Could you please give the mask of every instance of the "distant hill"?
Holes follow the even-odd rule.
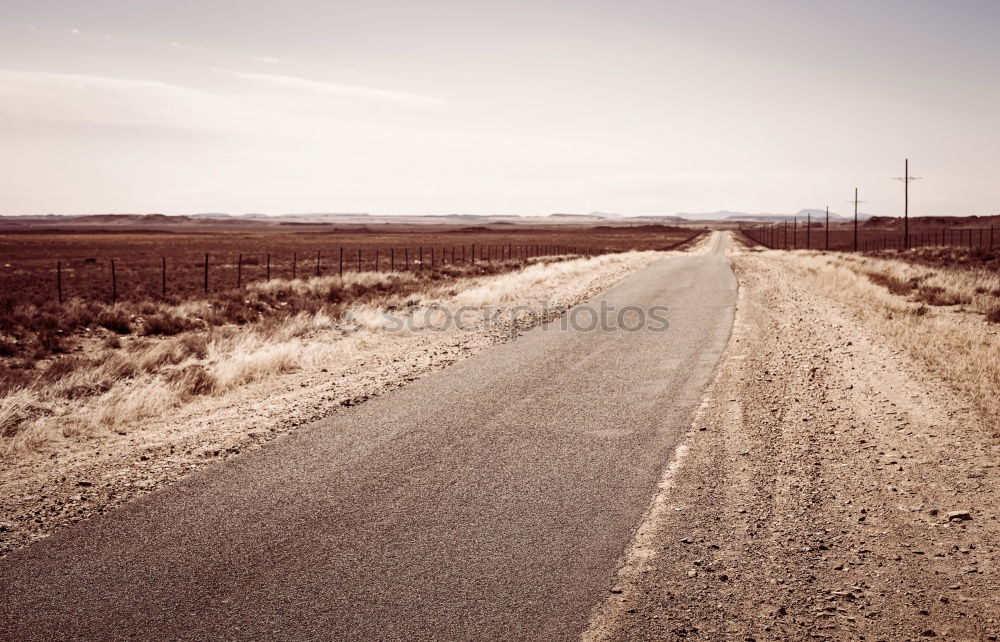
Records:
[[[1000,215],[974,216],[930,216],[910,217],[909,223],[911,229],[933,229],[945,227],[978,228],[984,228],[1000,226]],[[876,216],[869,219],[864,223],[868,227],[895,228],[903,228],[903,217]]]
[[[770,213],[750,213],[724,210],[715,212],[694,214],[690,213],[684,213],[677,215],[686,219],[695,220],[715,220],[738,221],[773,222],[790,221],[794,219],[805,219],[808,215],[815,219],[823,219],[826,213],[824,209],[804,209],[792,214]],[[853,214],[843,215],[830,211],[830,220],[835,221],[853,220]],[[859,213],[859,220],[869,219],[869,214]]]

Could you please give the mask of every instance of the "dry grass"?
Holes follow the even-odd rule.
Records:
[[[173,305],[162,304],[144,316],[126,315],[132,334],[84,332],[77,340],[82,351],[46,359],[29,368],[8,370],[0,397],[0,437],[5,451],[34,450],[59,437],[87,437],[105,431],[130,432],[151,418],[160,418],[200,399],[223,397],[244,387],[302,369],[317,369],[349,358],[387,329],[386,312],[414,321],[406,331],[419,332],[425,321],[444,310],[468,309],[464,323],[482,327],[484,306],[529,305],[540,283],[548,290],[585,278],[603,267],[619,263],[654,260],[660,252],[632,252],[587,258],[571,258],[561,261],[538,261],[524,267],[475,273],[458,268],[430,273],[351,273],[344,276],[254,283],[241,292],[240,308],[250,317],[239,323],[225,310],[226,300],[192,300]],[[152,314],[162,318],[169,331],[145,332]],[[340,315],[352,303],[349,323]],[[121,308],[108,308],[105,312],[116,315]]]
[[[805,279],[806,283],[849,308],[880,334],[925,364],[956,388],[969,394],[989,417],[1000,418],[1000,404],[996,392],[1000,387],[1000,334],[993,324],[1000,321],[1000,275],[992,271],[918,265],[903,260],[853,255],[797,252],[772,255]]]

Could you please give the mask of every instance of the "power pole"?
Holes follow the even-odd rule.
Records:
[[[894,178],[894,180],[898,180],[904,182],[904,249],[909,249],[910,245],[909,241],[908,220],[908,186],[910,182],[921,179],[918,177],[913,177],[909,175],[908,168],[908,159],[905,159],[905,166],[904,176]]]
[[[848,201],[848,203],[853,202],[854,206],[853,241],[853,251],[858,252],[858,205],[864,201],[858,201],[858,188],[855,188],[855,195],[853,201]]]
[[[829,206],[826,206],[826,210],[825,233],[825,251],[829,251]]]

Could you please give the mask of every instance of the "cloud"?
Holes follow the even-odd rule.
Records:
[[[72,34],[78,35],[81,33],[79,29],[77,28],[72,28],[71,31]]]
[[[385,149],[404,150],[418,156],[430,147],[449,150],[453,153],[490,152],[542,158],[589,155],[597,152],[571,141],[503,133],[411,128],[386,123],[308,115],[296,108],[284,109],[258,96],[222,93],[157,81],[78,74],[26,71],[0,70],[0,131],[5,123],[14,129],[23,128],[17,121],[44,126],[44,122],[56,122],[144,128],[152,135],[158,130],[172,135],[180,129],[219,136],[232,135],[242,140],[278,142],[301,153],[326,152],[330,149],[348,150],[355,155],[371,154],[384,160]]]
[[[223,69],[213,68],[214,71],[242,79],[282,88],[303,91],[321,95],[364,98],[392,102],[423,105],[439,105],[444,104],[444,100],[413,93],[407,92],[374,88],[356,85],[348,85],[331,83],[292,76],[231,71]]]
[[[232,129],[245,120],[252,107],[244,102],[206,91],[178,86],[163,82],[78,74],[0,70],[0,117],[36,121],[40,120],[124,126],[155,126],[177,128],[215,128]]]
[[[279,63],[279,59],[273,57],[265,56],[254,56],[253,59],[258,62],[269,64],[275,64]]]

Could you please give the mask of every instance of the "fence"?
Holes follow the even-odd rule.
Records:
[[[470,266],[509,263],[522,264],[535,259],[565,255],[600,255],[606,250],[554,244],[472,244],[470,245],[356,248],[277,253],[265,252],[228,254],[181,252],[152,259],[148,257],[95,259],[89,258],[57,260],[43,271],[52,275],[39,279],[38,269],[27,269],[5,275],[4,291],[7,297],[54,300],[61,304],[72,297],[117,301],[171,296],[188,297],[241,288],[251,282],[279,278],[292,279],[336,275],[354,272],[416,271],[451,266]]]
[[[954,247],[993,252],[995,235],[994,227],[982,228],[946,228],[911,232],[908,236],[876,229],[859,229],[855,235],[854,229],[832,228],[824,224],[801,225],[796,221],[756,226],[740,226],[740,232],[749,239],[769,249],[806,249],[848,251],[902,250],[919,247]]]
[[[7,260],[0,262],[0,306],[26,302],[37,304],[62,303],[75,299],[111,302],[155,300],[181,300],[238,291],[252,282],[343,275],[350,272],[416,271],[460,266],[509,269],[534,260],[565,255],[592,256],[635,249],[672,250],[701,236],[705,230],[691,230],[681,235],[677,229],[666,236],[588,237],[579,245],[538,242],[419,244],[364,242],[325,247],[299,248],[284,243],[269,247],[254,239],[248,239],[249,248],[241,248],[228,238],[214,249],[192,247],[183,239],[175,241],[170,237],[157,238],[154,244],[143,238],[126,245],[109,245],[106,239],[92,248],[63,253],[57,248],[34,255],[27,248],[7,249]]]

